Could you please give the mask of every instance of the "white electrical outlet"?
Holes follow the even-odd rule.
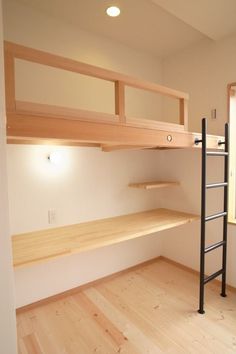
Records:
[[[48,223],[50,224],[54,224],[56,221],[56,213],[55,209],[49,209],[48,212]]]

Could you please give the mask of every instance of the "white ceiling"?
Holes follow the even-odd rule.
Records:
[[[210,38],[214,40],[220,39],[236,31],[236,0],[152,0],[152,1],[166,10],[170,13],[182,20],[187,24],[191,26],[196,29]]]
[[[236,30],[236,0],[16,0],[48,14],[54,17],[59,18],[82,29],[105,36],[123,43],[131,47],[143,50],[162,58],[196,43],[204,38],[210,38],[217,39]],[[110,18],[106,15],[105,10],[109,5],[118,5],[121,9],[121,15],[116,18]]]

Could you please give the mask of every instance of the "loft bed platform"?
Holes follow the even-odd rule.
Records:
[[[194,148],[200,146],[195,144],[195,140],[201,138],[201,134],[188,132],[188,94],[167,87],[141,80],[115,72],[59,56],[5,41],[5,77],[7,121],[7,140],[9,144],[54,144],[74,146],[86,146],[101,147],[103,151],[110,151],[124,149]],[[15,59],[19,59],[100,79],[114,83],[115,110],[114,114],[95,112],[30,102],[17,101],[15,95]],[[179,124],[126,117],[125,109],[125,90],[126,86],[157,93],[179,101]],[[217,144],[223,137],[207,135],[207,147],[214,149],[223,149]]]
[[[137,213],[87,222],[73,225],[16,235],[12,236],[13,256],[13,263],[15,268],[27,266],[70,255],[118,243],[139,237],[152,234],[188,223],[199,219],[199,216],[182,212],[165,209],[156,209]]]

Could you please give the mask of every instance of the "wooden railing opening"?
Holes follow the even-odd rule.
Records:
[[[104,123],[118,124],[151,129],[179,131],[188,131],[188,94],[153,83],[148,82],[115,72],[91,65],[83,63],[56,55],[9,42],[5,42],[5,67],[6,89],[6,108],[10,123],[8,127],[10,135],[14,135],[14,127],[18,128],[16,119],[23,116],[51,117],[77,120],[94,121]],[[115,110],[114,114],[110,114],[57,106],[37,103],[33,102],[17,101],[15,91],[15,59],[18,59],[72,72],[112,82],[114,83]],[[125,87],[127,86],[156,93],[176,99],[179,103],[179,124],[143,119],[130,118],[126,116],[125,103]],[[32,131],[33,136],[38,135]]]

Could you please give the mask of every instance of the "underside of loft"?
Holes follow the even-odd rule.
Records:
[[[199,147],[195,143],[196,139],[201,139],[201,134],[188,132],[188,94],[163,86],[141,80],[108,70],[59,56],[5,41],[5,72],[6,94],[7,124],[7,130],[8,144],[56,144],[74,146],[95,146],[100,147],[105,151],[125,149],[148,149],[171,148],[190,148]],[[43,104],[33,102],[17,101],[15,96],[15,59],[19,59],[100,79],[114,83],[115,110],[114,114],[103,113]],[[179,101],[179,124],[126,117],[125,108],[125,90],[126,86],[148,91],[170,97]],[[217,144],[222,137],[207,135],[207,147],[215,149],[223,148]]]

